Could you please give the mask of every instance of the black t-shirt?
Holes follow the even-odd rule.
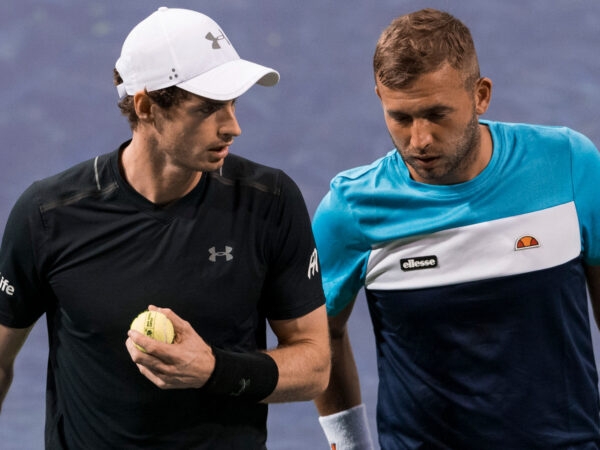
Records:
[[[235,351],[252,351],[266,347],[266,319],[288,319],[303,316],[324,303],[320,275],[314,266],[316,254],[309,216],[299,189],[285,173],[230,154],[221,171],[204,174],[195,189],[183,198],[165,207],[155,206],[131,188],[118,173],[118,150],[78,165],[56,176],[35,183],[20,197],[9,218],[0,253],[0,272],[11,288],[0,291],[0,323],[10,327],[27,327],[45,313],[48,321],[50,351],[48,371],[46,438],[48,448],[183,448],[265,448],[267,406],[223,397],[212,397],[199,390],[160,390],[138,372],[125,347],[126,333],[133,318],[150,304],[171,308],[191,325],[211,345]]]

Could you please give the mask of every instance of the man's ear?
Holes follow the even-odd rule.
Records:
[[[153,103],[144,90],[135,93],[133,97],[134,106],[136,113],[140,120],[145,121],[152,120],[152,107]]]
[[[477,82],[475,89],[475,99],[476,113],[480,115],[484,114],[487,110],[491,101],[492,83],[491,79],[485,77],[481,77]]]
[[[374,88],[376,94],[381,101],[381,97],[378,87],[377,83]]]

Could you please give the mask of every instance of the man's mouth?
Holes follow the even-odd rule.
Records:
[[[412,159],[414,163],[418,165],[423,167],[427,167],[431,166],[435,164],[439,158],[435,156],[414,156]]]
[[[213,147],[209,149],[211,152],[218,153],[228,153],[230,145],[233,143],[231,142],[228,143],[223,145]]]

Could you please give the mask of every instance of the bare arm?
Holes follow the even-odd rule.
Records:
[[[271,326],[278,340],[278,347],[268,352],[278,366],[279,378],[276,388],[264,401],[275,402],[310,400],[324,390],[329,377],[330,361],[329,342],[325,307],[323,306],[302,317],[293,320],[271,321]],[[158,308],[173,322],[176,333],[175,345],[161,343],[131,330],[126,345],[132,359],[137,365],[140,372],[161,389],[200,388],[205,384],[214,370],[215,360],[211,347],[196,333],[189,323],[167,308]],[[134,344],[142,346],[147,352],[140,351]],[[150,309],[157,309],[151,305]]]
[[[297,319],[270,322],[271,327],[278,339],[278,347],[267,353],[275,360],[279,369],[279,378],[276,390],[263,401],[268,402],[281,402],[311,400],[324,391],[328,383],[330,370],[330,352],[329,339],[325,306],[321,307]]]
[[[332,364],[329,385],[323,394],[316,398],[315,403],[321,417],[349,409],[362,403],[358,373],[347,329],[347,322],[354,305],[353,301],[338,315],[329,319],[332,351]]]
[[[19,351],[22,347],[33,326],[22,329],[9,328],[0,324],[0,409],[11,384],[13,378],[14,362]]]
[[[586,266],[585,270],[592,308],[594,314],[596,325],[600,328],[600,266]]]

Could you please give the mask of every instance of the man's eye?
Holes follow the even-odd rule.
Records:
[[[408,116],[392,116],[392,117],[396,123],[403,125],[408,125],[412,123],[412,118]]]
[[[432,113],[427,116],[427,120],[431,121],[432,122],[438,122],[444,119],[445,117],[445,115],[440,113]]]
[[[222,103],[220,102],[205,102],[199,109],[199,111],[203,114],[208,116],[212,114],[213,114],[227,105],[226,101]],[[235,104],[237,103],[233,99],[232,104],[232,105],[235,110]]]
[[[219,109],[223,107],[223,105],[221,104],[217,104],[207,103],[202,106],[199,110],[201,113],[207,115],[207,116],[212,114],[219,110]]]

